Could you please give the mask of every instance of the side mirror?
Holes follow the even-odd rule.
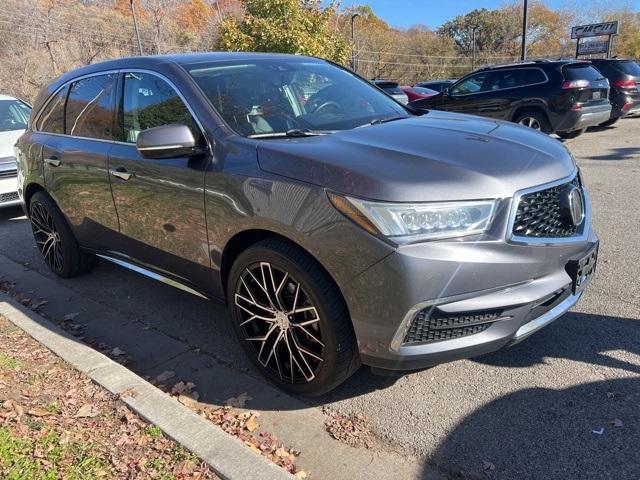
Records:
[[[137,148],[141,156],[145,158],[157,158],[162,159],[189,156],[197,153],[196,142],[190,129],[185,124],[169,124],[141,131],[138,135],[136,143]]]

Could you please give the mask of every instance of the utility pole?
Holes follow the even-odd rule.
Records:
[[[527,32],[528,18],[528,0],[524,0],[524,7],[523,22],[522,39],[521,60],[525,60],[527,52],[526,51]]]
[[[355,35],[354,22],[355,18],[359,17],[361,15],[358,13],[354,13],[351,17],[351,38],[352,42],[351,61],[351,67],[354,72],[356,71],[355,58]]]
[[[475,67],[476,49],[476,33],[479,28],[479,25],[475,25],[474,27],[473,25],[472,36],[472,71],[475,71]]]
[[[141,57],[143,55],[140,36],[138,28],[137,20],[136,16],[135,11],[133,0],[130,0],[130,5],[133,17],[135,30],[138,44],[139,48],[139,53]]]

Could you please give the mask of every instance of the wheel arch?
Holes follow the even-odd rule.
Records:
[[[32,182],[25,187],[23,191],[23,198],[25,207],[24,209],[26,214],[28,218],[30,215],[29,207],[32,198],[37,192],[42,191],[47,191],[40,183]],[[51,197],[48,192],[46,193]]]
[[[230,272],[233,265],[236,260],[241,253],[253,245],[262,241],[274,238],[289,242],[302,250],[314,260],[334,282],[338,286],[336,280],[325,267],[316,256],[298,242],[280,233],[263,229],[253,229],[239,232],[228,241],[221,256],[220,265],[220,269],[221,285],[223,290],[224,298],[227,299],[227,285]]]
[[[548,109],[544,106],[540,104],[523,104],[516,109],[511,118],[512,123],[521,115],[527,112],[537,112],[543,114],[546,118],[550,125],[551,125],[550,117]]]

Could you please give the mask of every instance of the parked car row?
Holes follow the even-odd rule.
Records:
[[[14,150],[14,145],[22,133],[26,130],[31,109],[28,104],[12,96],[0,94],[0,207],[5,207],[13,205],[19,205],[20,202],[17,191],[17,168]]]
[[[277,386],[297,395],[317,395],[334,388],[365,363],[376,373],[396,374],[493,351],[514,344],[559,317],[576,303],[595,272],[599,240],[591,228],[589,201],[579,167],[565,146],[540,133],[506,122],[435,111],[420,116],[351,71],[324,60],[296,55],[241,53],[206,53],[120,59],[86,66],[50,82],[37,97],[28,127],[17,143],[19,196],[45,263],[60,277],[73,277],[93,269],[100,257],[205,297],[226,302],[238,340],[258,370]]]
[[[606,77],[590,62],[578,60],[555,60],[537,59],[484,67],[464,77],[436,96],[411,102],[410,106],[414,108],[453,111],[490,117],[522,124],[547,133],[555,133],[562,138],[573,138],[584,132],[587,127],[598,125],[611,125],[622,115],[640,108],[640,104],[630,97],[620,100],[615,96],[615,108],[610,101],[610,84]],[[640,74],[637,79],[615,84],[620,85],[612,94],[622,89],[638,91],[636,82],[640,80]],[[623,64],[623,60],[606,60],[606,66]],[[628,65],[636,63],[626,61]]]

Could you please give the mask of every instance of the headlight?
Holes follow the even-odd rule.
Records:
[[[490,228],[498,205],[498,200],[489,200],[437,203],[382,203],[341,196],[329,192],[329,198],[339,211],[372,234],[385,236],[400,244],[419,241],[464,236],[484,233]]]

